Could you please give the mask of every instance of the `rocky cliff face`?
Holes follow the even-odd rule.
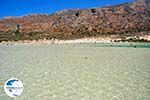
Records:
[[[119,34],[119,35],[126,34],[130,35],[135,34],[139,34],[137,33],[143,32],[149,35],[150,35],[150,0],[137,0],[137,1],[130,3],[121,4],[121,5],[111,6],[100,8],[83,9],[81,10],[79,9],[75,10],[73,9],[69,10],[65,10],[51,15],[30,15],[22,17],[14,18],[5,18],[0,20],[0,36],[1,40],[5,40],[6,38],[15,39],[27,39],[52,38],[69,38],[74,37],[76,38],[86,36],[104,35]]]

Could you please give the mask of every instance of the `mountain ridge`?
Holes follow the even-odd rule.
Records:
[[[6,40],[16,40],[37,39],[45,39],[43,38],[50,39],[54,38],[63,39],[78,38],[87,36],[88,37],[92,36],[111,35],[115,35],[126,36],[143,34],[150,35],[150,1],[148,0],[135,0],[137,1],[122,4],[113,6],[108,6],[100,8],[78,9],[70,9],[61,11],[50,15],[44,14],[30,15],[17,18],[9,18],[1,19],[0,22],[0,39],[1,41]]]

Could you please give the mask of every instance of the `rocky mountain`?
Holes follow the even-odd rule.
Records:
[[[108,6],[101,8],[79,9],[72,9],[61,11],[51,15],[41,14],[33,15],[29,15],[21,17],[13,17],[5,18],[0,20],[0,39],[1,41],[6,40],[13,40],[34,39],[41,39],[45,38],[49,39],[54,38],[63,39],[78,38],[88,36],[95,36],[108,35],[106,36],[113,35],[126,36],[143,34],[150,35],[150,0],[136,0],[136,1],[118,5],[114,6]]]

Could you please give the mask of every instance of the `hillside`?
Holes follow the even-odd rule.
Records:
[[[33,15],[29,15],[21,17],[15,17],[5,18],[0,20],[0,41],[17,40],[22,40],[45,39],[43,38],[49,39],[56,38],[61,39],[82,38],[80,37],[99,36],[104,35],[108,36],[110,35],[123,36],[127,36],[150,35],[150,0],[137,0],[137,1],[114,6],[109,6],[101,8],[79,9],[71,9],[62,11],[51,15],[41,14]]]

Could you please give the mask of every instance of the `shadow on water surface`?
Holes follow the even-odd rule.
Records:
[[[115,47],[128,48],[150,48],[150,43],[111,43],[103,44],[99,43],[101,44],[96,44],[93,46],[100,47]]]

